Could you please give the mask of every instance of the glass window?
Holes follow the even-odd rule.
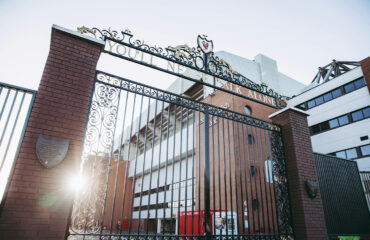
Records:
[[[365,156],[370,155],[370,145],[364,145],[366,146],[361,146],[360,148],[362,156]]]
[[[329,123],[330,128],[334,128],[339,126],[338,119],[332,119],[334,120],[330,120]]]
[[[320,125],[318,124],[313,126],[312,125],[311,130],[312,134],[314,134],[320,132]]]
[[[348,83],[350,84],[346,84],[344,87],[346,93],[348,93],[354,91],[355,89],[354,83]]]
[[[360,111],[357,111],[351,114],[352,116],[353,121],[358,121],[362,119],[363,119],[363,117],[362,110],[358,110]]]
[[[248,134],[248,142],[249,144],[253,144],[253,136],[250,134]]]
[[[323,96],[321,96],[315,99],[316,106],[317,105],[322,104],[324,101]]]
[[[362,110],[363,112],[364,118],[366,118],[370,117],[370,107],[368,107]]]
[[[323,96],[325,102],[330,101],[332,98],[332,93],[330,92],[326,94]]]
[[[355,88],[357,89],[362,87],[366,85],[364,78],[360,78],[362,79],[359,79],[355,81],[354,82]]]
[[[336,157],[342,158],[346,158],[346,156],[345,151],[341,151],[336,153]]]
[[[357,153],[356,148],[354,148],[346,150],[346,153],[347,159],[352,159],[357,158]]]
[[[315,100],[312,100],[307,103],[309,109],[310,108],[311,108],[315,106]]]
[[[332,94],[333,98],[336,98],[342,95],[342,93],[340,88],[337,89],[333,91],[332,90]]]
[[[245,106],[244,108],[245,112],[247,115],[251,115],[251,108],[249,106]]]
[[[321,128],[321,131],[324,131],[330,129],[329,122],[327,121],[325,122],[324,122],[320,124]]]
[[[300,110],[301,109],[305,109],[306,107],[305,108],[305,103],[301,103],[303,104],[299,105]]]
[[[347,115],[343,116],[338,118],[339,124],[340,126],[341,124],[341,126],[349,123],[349,120]]]

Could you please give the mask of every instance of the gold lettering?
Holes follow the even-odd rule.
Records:
[[[178,68],[178,69],[177,73],[181,74],[179,73],[184,73],[186,69],[183,65],[177,64]]]
[[[251,90],[248,90],[248,97],[252,97],[253,99],[253,95]]]
[[[235,85],[234,89],[235,87],[235,92],[239,94],[243,94],[242,93],[240,89],[242,87],[238,85]]]

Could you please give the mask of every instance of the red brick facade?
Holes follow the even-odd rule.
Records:
[[[370,57],[368,57],[366,58],[361,61],[360,62],[361,67],[363,72],[364,77],[366,81],[367,86],[370,93]]]
[[[305,189],[305,181],[308,180],[318,181],[315,165],[315,161],[311,143],[310,135],[307,120],[306,114],[288,108],[287,110],[273,117],[272,119],[274,123],[281,125],[286,157],[286,162],[288,174],[288,181],[290,193],[292,211],[293,225],[295,233],[295,239],[303,240],[320,239],[328,239],[328,237],[320,192],[319,190],[315,199],[310,199]]]
[[[0,239],[64,239],[73,194],[65,188],[66,178],[77,173],[80,161],[85,125],[87,117],[91,92],[97,63],[103,46],[97,42],[62,31],[57,27],[53,27],[52,32],[50,50],[39,88],[26,130],[25,134],[15,166],[0,218]],[[35,152],[37,139],[40,134],[48,137],[55,137],[59,139],[70,139],[70,146],[65,160],[55,168],[47,169],[40,164]]]

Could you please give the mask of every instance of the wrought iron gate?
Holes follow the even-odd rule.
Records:
[[[164,237],[169,238],[198,238],[216,236],[235,237],[249,239],[279,239],[283,237],[289,238],[292,234],[290,223],[284,158],[279,126],[228,110],[164,91],[103,72],[97,71],[85,140],[85,148],[83,156],[82,174],[87,180],[87,185],[79,192],[73,209],[68,239],[115,239]]]
[[[279,127],[271,123],[199,101],[204,86],[225,92],[278,109],[283,102],[281,97],[265,86],[257,85],[233,70],[229,64],[213,55],[213,42],[198,35],[198,48],[191,48],[185,45],[163,49],[149,46],[138,40],[133,41],[129,31],[122,32],[122,38],[118,37],[118,33],[103,30],[80,28],[83,33],[99,34],[106,43],[105,53],[195,82],[199,88],[191,88],[182,96],[97,70],[86,131],[81,176],[86,179],[86,184],[77,194],[67,232],[68,239],[197,239],[202,238],[291,239],[293,234],[290,219],[290,209],[282,141]],[[264,94],[265,98],[257,99],[230,91],[217,84],[223,81],[252,90],[257,94]],[[191,75],[168,70],[178,64],[201,74],[201,81]],[[153,57],[165,61],[167,68],[153,63]]]

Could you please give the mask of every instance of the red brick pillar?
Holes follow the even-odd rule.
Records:
[[[305,188],[305,181],[308,180],[318,181],[315,165],[315,161],[311,143],[309,130],[307,122],[307,114],[295,109],[287,108],[270,116],[273,122],[281,126],[285,152],[287,170],[292,212],[293,224],[295,235],[295,239],[304,240],[311,240],[328,239],[328,237],[320,192],[314,199],[309,198]]]
[[[96,65],[103,47],[103,42],[57,26],[53,26],[49,53],[39,88],[35,100],[25,134],[10,182],[10,187],[6,193],[0,217],[0,239],[63,239],[65,235],[69,212],[74,194],[65,187],[68,180],[68,176],[75,175],[78,171],[81,155],[85,125],[87,117],[91,92],[95,75]],[[54,168],[48,169],[41,165],[36,155],[36,140],[41,133],[48,138],[53,137],[60,139],[69,139],[70,143],[67,155],[63,162]]]
[[[366,58],[361,61],[360,62],[361,67],[363,72],[363,75],[366,81],[369,92],[370,92],[370,57],[368,57]]]

